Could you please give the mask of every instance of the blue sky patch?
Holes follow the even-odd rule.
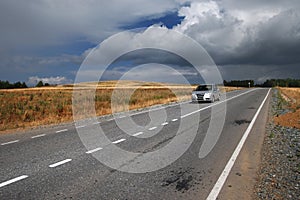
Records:
[[[178,15],[177,11],[175,12],[169,12],[162,16],[158,18],[155,16],[146,17],[139,20],[130,24],[120,27],[122,29],[126,29],[124,30],[139,28],[148,27],[154,24],[161,24],[165,26],[170,29],[171,28],[176,25],[181,23],[184,18],[179,16]]]

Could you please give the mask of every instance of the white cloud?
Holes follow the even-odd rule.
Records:
[[[175,30],[186,34],[195,39],[203,45],[209,51],[231,53],[243,40],[247,33],[246,32],[247,27],[244,27],[243,20],[237,17],[238,16],[233,16],[231,12],[222,8],[220,4],[217,3],[217,1],[193,1],[189,7],[184,7],[179,10],[179,15],[185,17],[182,23],[176,26]]]
[[[224,1],[192,1],[191,5],[180,9],[178,14],[185,17],[182,23],[176,26],[174,29],[188,35],[196,40],[205,47],[218,64],[283,64],[298,63],[297,55],[299,55],[297,48],[300,44],[300,36],[299,32],[300,28],[300,20],[299,1],[292,0],[284,1],[257,1],[222,0]]]
[[[41,78],[37,76],[31,76],[33,77],[29,77],[28,81],[28,85],[35,85],[40,81],[41,81],[45,84],[46,83],[48,83],[52,85],[57,85],[69,83],[72,83],[72,80],[70,80],[65,77],[60,76],[54,77],[43,77]]]

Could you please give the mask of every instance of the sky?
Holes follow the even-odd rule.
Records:
[[[223,79],[227,80],[242,79],[252,79],[259,83],[272,78],[300,78],[300,0],[294,0],[213,0],[114,0],[106,1],[88,0],[0,0],[0,80],[7,80],[11,82],[24,81],[29,85],[33,85],[40,80],[53,84],[74,83],[79,68],[84,60],[94,48],[120,32],[138,28],[144,28],[143,30],[158,26],[170,31],[176,31],[185,35],[198,42],[208,53],[218,67]],[[194,83],[198,80],[199,75],[188,62],[169,52],[146,51],[134,52],[117,59],[100,80],[120,79],[125,74],[128,79],[134,79],[173,82],[177,81],[178,73],[182,74]],[[86,71],[86,81],[94,81],[99,78],[91,71]],[[138,33],[134,37],[128,38],[140,44],[145,44],[147,39],[136,40]],[[169,40],[166,43],[180,48],[183,44]],[[127,42],[116,44],[115,48],[119,48]],[[162,67],[164,65],[172,68]]]

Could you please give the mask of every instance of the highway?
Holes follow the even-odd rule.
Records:
[[[198,104],[187,102],[165,106],[158,106],[151,110],[151,114],[146,110],[119,114],[117,120],[109,116],[100,118],[96,121],[85,120],[78,123],[73,123],[9,134],[0,135],[0,199],[144,199],[213,199],[217,198],[220,191],[224,193],[223,185],[234,162],[230,163],[243,147],[243,142],[247,143],[247,134],[251,135],[254,130],[263,138],[263,133],[257,132],[259,126],[264,126],[270,95],[270,89],[249,89],[226,93],[227,97],[219,102]],[[125,150],[121,153],[116,153],[115,147]],[[132,126],[128,120],[132,120],[138,126]],[[105,133],[105,137],[99,133],[100,128]],[[222,128],[218,136],[218,125]],[[124,153],[133,152],[127,157]],[[230,168],[224,171],[225,166]]]

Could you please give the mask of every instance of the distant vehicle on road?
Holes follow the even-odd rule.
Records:
[[[192,102],[213,102],[216,100],[220,100],[220,91],[216,84],[206,84],[205,85],[201,85],[197,86],[197,87],[192,93]]]

